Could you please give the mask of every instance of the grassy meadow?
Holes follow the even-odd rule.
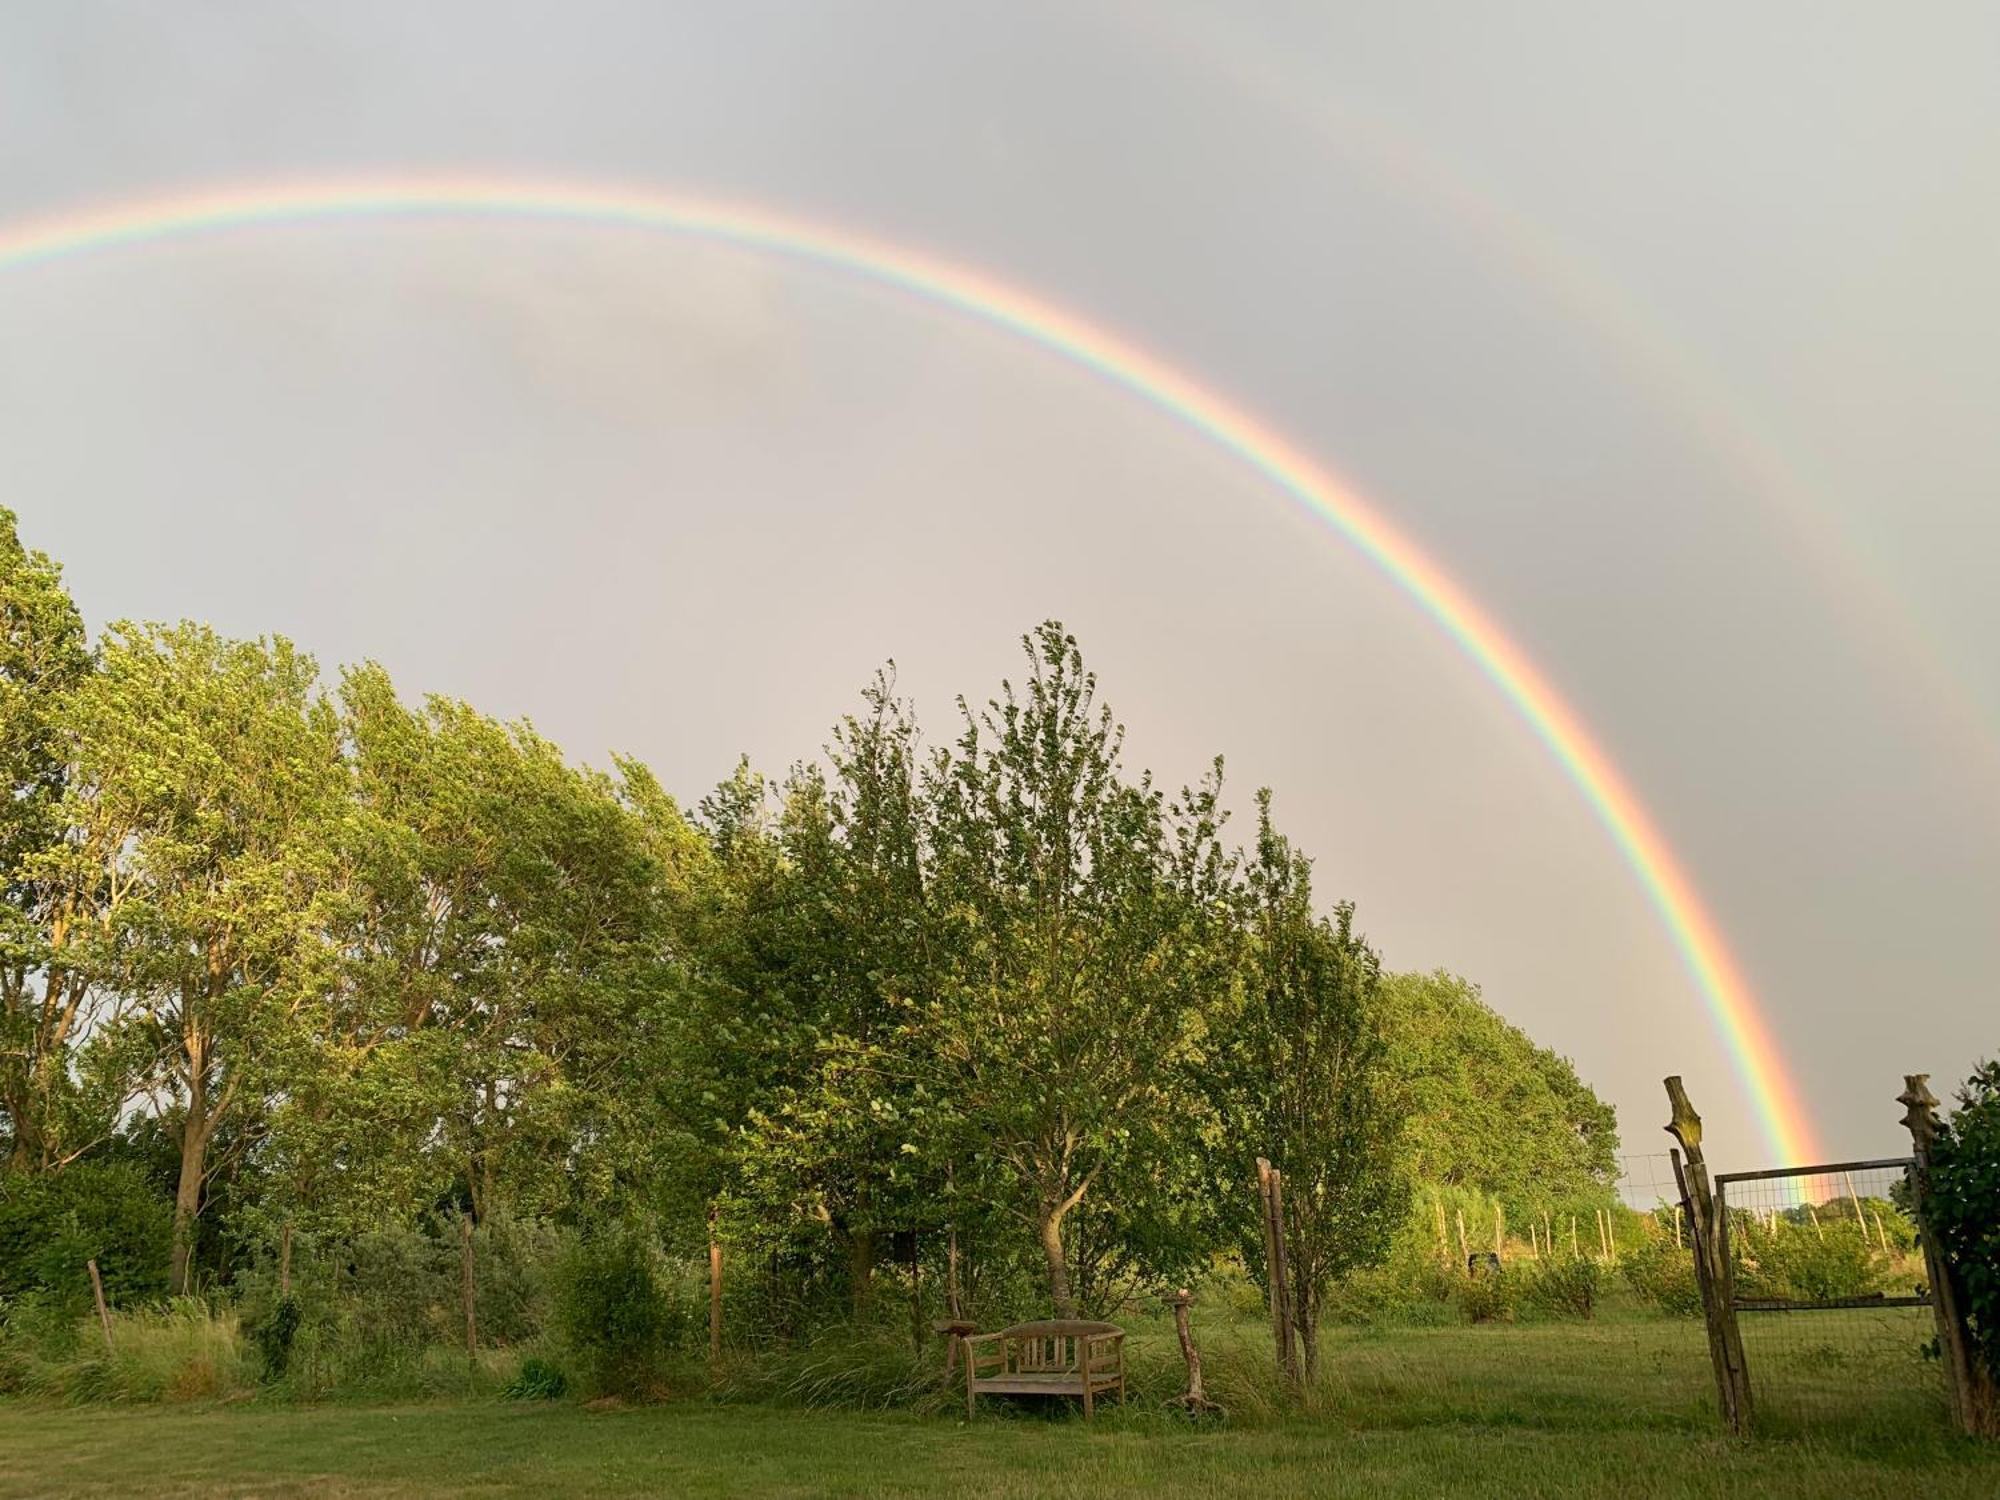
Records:
[[[225,1351],[147,1404],[14,1398],[0,1403],[0,1496],[994,1495],[998,1496],[1269,1495],[1990,1496],[2000,1492],[2000,1452],[1948,1436],[1934,1377],[1905,1344],[1861,1341],[1823,1324],[1812,1343],[1770,1346],[1760,1373],[1770,1415],[1764,1437],[1739,1445],[1716,1434],[1700,1324],[1610,1306],[1594,1321],[1331,1329],[1321,1380],[1300,1411],[1279,1400],[1266,1375],[1267,1347],[1256,1321],[1212,1308],[1197,1329],[1213,1393],[1230,1408],[1227,1421],[1194,1425],[1161,1407],[1176,1387],[1177,1351],[1163,1321],[1133,1323],[1134,1401],[1085,1425],[1072,1409],[986,1402],[970,1425],[955,1394],[932,1385],[890,1410],[864,1408],[888,1384],[866,1372],[871,1351],[817,1351],[781,1371],[757,1365],[657,1405],[503,1400],[504,1364],[469,1372],[436,1350],[404,1390],[430,1390],[428,1400],[360,1397],[301,1404],[241,1382]]]

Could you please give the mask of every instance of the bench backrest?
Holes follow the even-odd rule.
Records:
[[[1093,1346],[1114,1346],[1123,1337],[1123,1330],[1109,1323],[1075,1320],[1043,1320],[1014,1325],[992,1336],[1001,1342],[1000,1360],[1002,1369],[1009,1372],[1079,1372],[1097,1351]]]

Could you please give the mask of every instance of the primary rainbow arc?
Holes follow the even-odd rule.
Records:
[[[1233,453],[1349,541],[1436,622],[1516,708],[1586,799],[1635,873],[1710,1011],[1773,1152],[1779,1161],[1810,1161],[1820,1155],[1816,1134],[1754,997],[1687,875],[1650,816],[1581,720],[1540,671],[1458,584],[1353,489],[1289,441],[1233,402],[1128,340],[1054,304],[977,271],[870,237],[740,205],[655,192],[528,180],[403,175],[224,188],[132,201],[0,227],[0,271],[83,252],[112,250],[234,228],[364,218],[528,218],[666,230],[820,264],[915,294],[995,325],[1097,373]]]

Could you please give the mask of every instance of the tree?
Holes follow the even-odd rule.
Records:
[[[1412,1170],[1421,1181],[1468,1188],[1499,1197],[1511,1213],[1525,1216],[1543,1206],[1608,1196],[1616,1179],[1618,1139],[1615,1112],[1582,1083],[1569,1060],[1537,1044],[1482,1002],[1477,986],[1448,973],[1386,975],[1382,984],[1391,1069],[1408,1114]]]
[[[1389,1069],[1379,1001],[1380,960],[1353,930],[1353,907],[1342,902],[1329,922],[1313,909],[1310,865],[1272,825],[1270,792],[1258,794],[1259,831],[1244,890],[1249,949],[1244,994],[1217,1077],[1232,1151],[1225,1165],[1225,1200],[1240,1209],[1239,1234],[1247,1267],[1261,1270],[1263,1225],[1248,1158],[1261,1150],[1283,1174],[1291,1307],[1310,1379],[1317,1372],[1319,1319],[1329,1290],[1352,1269],[1380,1262],[1409,1207],[1409,1185],[1402,1159],[1403,1122]]]
[[[77,941],[99,915],[108,893],[94,880],[79,886],[65,878],[63,803],[67,765],[59,727],[65,699],[92,670],[83,624],[54,563],[20,543],[15,514],[0,508],[0,796],[0,878],[7,898],[0,908],[0,1133],[9,1167],[16,1171],[48,1170],[68,1162],[108,1131],[122,1102],[114,1080],[93,1089],[75,1066],[79,1045],[92,1034],[104,994],[74,957]]]
[[[1197,1258],[1202,1246],[1172,1232],[1192,1193],[1206,1116],[1205,1096],[1191,1082],[1206,1045],[1205,1006],[1227,978],[1228,863],[1219,846],[1216,777],[1169,806],[1147,777],[1125,782],[1118,764],[1123,731],[1097,697],[1076,641],[1051,621],[1023,640],[1031,671],[1023,691],[1008,683],[982,713],[960,702],[965,725],[956,747],[935,757],[929,778],[939,987],[925,1020],[939,1097],[954,1101],[959,1160],[985,1166],[989,1186],[1035,1234],[1055,1307],[1067,1317],[1077,1305],[1070,1217],[1100,1184],[1131,1221],[1123,1243],[1141,1269],[1164,1274]]]
[[[381,1139],[401,1141],[406,1159],[432,1139],[446,1144],[444,1182],[457,1174],[476,1217],[503,1201],[528,1211],[595,1199],[632,1161],[626,1070],[633,1055],[652,1061],[649,1038],[675,958],[662,904],[669,887],[658,866],[659,837],[617,779],[574,768],[528,725],[502,725],[453,700],[432,698],[419,710],[402,705],[379,667],[349,672],[342,692],[355,810],[348,823],[355,875],[342,933],[339,1001],[324,1037],[318,1080],[354,1102],[335,1109],[329,1092],[289,1118],[304,1139],[321,1138],[343,1119],[367,1122],[339,1151],[344,1181],[357,1188],[367,1174],[345,1168],[382,1159]]]
[[[63,716],[69,763],[63,803],[66,825],[90,832],[65,851],[69,889],[107,892],[92,972],[122,995],[150,1058],[141,1078],[168,1125],[179,1155],[169,1289],[177,1295],[188,1288],[195,1222],[213,1166],[209,1150],[223,1126],[260,1111],[268,1095],[283,1087],[282,1069],[298,1052],[295,1031],[328,987],[327,897],[337,884],[334,829],[344,789],[334,714],[316,692],[316,666],[284,640],[233,642],[200,625],[114,627],[102,650],[102,666],[70,695]]]
[[[752,1109],[744,1148],[745,1188],[769,1210],[765,1223],[824,1227],[843,1252],[854,1311],[866,1311],[880,1231],[930,1217],[943,1183],[943,1168],[925,1152],[930,1095],[910,1063],[921,1004],[932,993],[924,838],[917,782],[917,725],[884,671],[864,693],[865,712],[842,719],[827,750],[831,776],[817,767],[799,767],[789,782],[779,834],[785,854],[785,887],[798,1049],[769,1099]]]

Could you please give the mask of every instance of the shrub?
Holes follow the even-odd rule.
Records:
[[[416,1351],[432,1337],[446,1335],[459,1298],[456,1246],[446,1245],[410,1225],[394,1225],[362,1233],[334,1251],[338,1267],[335,1279],[343,1335],[349,1342],[385,1356]]]
[[[647,1396],[658,1386],[662,1357],[685,1336],[690,1320],[684,1307],[673,1297],[665,1284],[658,1252],[647,1235],[635,1227],[623,1226],[597,1233],[579,1242],[565,1259],[558,1278],[556,1308],[562,1334],[589,1368],[592,1383],[601,1394]]]
[[[1474,1324],[1505,1320],[1512,1317],[1518,1292],[1518,1274],[1495,1268],[1473,1272],[1458,1280],[1454,1299],[1466,1319]]]
[[[1518,1278],[1519,1294],[1523,1304],[1548,1313],[1585,1319],[1591,1318],[1601,1294],[1604,1270],[1599,1262],[1588,1257],[1572,1256],[1549,1256],[1518,1265],[1509,1274]]]
[[[555,1276],[568,1247],[567,1237],[554,1227],[534,1218],[517,1218],[497,1211],[479,1224],[474,1235],[476,1316],[481,1342],[514,1346],[539,1336],[549,1325],[552,1319]]]
[[[80,1162],[55,1173],[31,1175],[16,1173],[0,1178],[0,1299],[37,1291],[73,1308],[86,1305],[92,1296],[86,1262],[97,1259],[108,1299],[115,1306],[158,1296],[166,1289],[172,1210],[134,1164],[115,1162]]]
[[[1736,1289],[1739,1295],[1803,1301],[1823,1301],[1859,1296],[1884,1289],[1892,1266],[1852,1220],[1815,1221],[1809,1213],[1803,1223],[1781,1216],[1770,1226],[1751,1218],[1732,1220],[1730,1231],[1736,1263]]]
[[[540,1357],[532,1356],[524,1360],[516,1376],[503,1390],[503,1395],[509,1399],[522,1400],[557,1400],[567,1394],[569,1387],[568,1377],[558,1365]]]
[[[1703,1308],[1691,1250],[1676,1243],[1673,1232],[1654,1228],[1622,1253],[1620,1269],[1628,1285],[1642,1301],[1660,1311],[1676,1315],[1699,1315]]]
[[[1966,1295],[1967,1315],[1980,1356],[1996,1380],[2000,1380],[2000,1063],[1990,1062],[1979,1067],[1958,1094],[1958,1109],[1939,1131],[1932,1153],[1931,1190],[1925,1210],[1925,1227],[1957,1271]]]
[[[303,1314],[299,1300],[288,1295],[283,1297],[274,1305],[269,1315],[251,1328],[250,1333],[263,1361],[264,1376],[268,1380],[282,1379],[287,1373],[294,1341],[303,1321]]]

